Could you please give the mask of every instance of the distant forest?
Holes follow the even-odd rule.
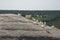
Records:
[[[31,11],[27,10],[0,10],[0,14],[4,14],[8,13],[17,14],[19,13],[23,16],[28,15],[32,15],[34,17],[38,15],[42,15],[44,20],[41,20],[47,23],[47,25],[52,26],[53,25],[58,28],[60,28],[60,10],[29,10]]]

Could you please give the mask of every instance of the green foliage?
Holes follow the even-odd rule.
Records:
[[[53,23],[55,27],[60,29],[60,18],[54,21],[53,22]]]
[[[38,22],[42,21],[42,16],[41,15],[39,16],[38,14],[35,18],[37,21],[38,19]]]

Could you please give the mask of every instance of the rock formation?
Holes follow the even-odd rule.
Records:
[[[16,15],[16,14],[0,14],[0,39],[3,40],[2,38],[9,37],[11,38],[11,40],[19,40],[14,37],[17,37],[17,38],[22,36],[27,36],[27,37],[41,37],[41,36],[44,37],[44,36],[47,36],[47,37],[60,38],[60,30],[56,28],[52,28],[52,27],[50,27],[42,23],[42,22],[38,22],[38,25],[36,25],[37,22],[30,20],[23,17],[22,16],[19,16],[20,14],[19,15]],[[9,40],[9,38],[7,40]],[[42,25],[43,25],[43,28]],[[1,37],[3,37],[1,38]],[[14,38],[14,39],[13,39]]]

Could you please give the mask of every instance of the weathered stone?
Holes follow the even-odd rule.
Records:
[[[38,22],[33,21],[25,18],[21,16],[19,16],[15,14],[0,14],[0,37],[4,36],[8,36],[17,37],[23,36],[36,37],[43,36],[44,37],[45,36],[57,38],[60,38],[60,30],[56,28],[53,27],[53,28],[46,25],[41,22],[40,23]],[[36,25],[37,22],[38,25]],[[44,25],[43,27],[41,26]],[[15,40],[15,39],[14,38],[14,40]]]

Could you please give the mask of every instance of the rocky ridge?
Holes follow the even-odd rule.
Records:
[[[38,22],[38,25],[37,25],[37,22],[27,19],[21,16],[20,14],[19,15],[16,15],[16,14],[0,14],[0,38],[1,40],[5,40],[4,38],[7,37],[6,40],[8,40],[9,39],[10,40],[11,37],[11,40],[19,40],[17,38],[19,38],[19,37],[24,37],[27,36],[27,37],[41,37],[42,36],[42,37],[52,37],[52,38],[60,38],[60,30],[56,28],[53,27],[50,27],[42,23],[42,22]],[[1,37],[3,37],[1,38]],[[2,39],[3,38],[3,39]],[[23,39],[22,39],[23,40]]]

